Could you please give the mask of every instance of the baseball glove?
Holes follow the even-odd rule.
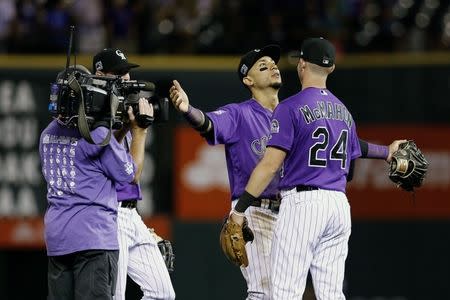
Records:
[[[428,168],[428,163],[426,159],[415,143],[411,140],[407,141],[407,142],[400,144],[399,149],[393,153],[389,171],[389,178],[401,188],[407,191],[412,191],[416,188],[421,186],[422,183]]]
[[[244,218],[244,222],[242,226],[234,222],[231,218],[227,218],[223,224],[220,234],[220,244],[223,252],[228,259],[237,266],[241,266],[248,267],[248,259],[245,247],[246,243],[253,241],[254,237],[253,233],[248,226],[246,217]]]
[[[175,256],[174,254],[172,245],[170,241],[162,238],[158,235],[156,233],[154,229],[152,228],[148,228],[149,231],[156,241],[166,266],[169,272],[170,273],[174,271],[174,266]]]
[[[158,246],[159,248],[167,268],[169,273],[173,272],[174,270],[174,264],[175,256],[173,252],[173,248],[170,241],[168,240],[162,240],[158,242]]]

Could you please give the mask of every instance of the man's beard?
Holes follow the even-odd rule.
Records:
[[[269,86],[272,88],[276,90],[279,90],[282,86],[283,85],[282,82],[276,82],[274,83],[273,83]]]

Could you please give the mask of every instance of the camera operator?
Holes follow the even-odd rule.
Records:
[[[139,175],[137,167],[129,153],[125,149],[115,138],[111,138],[109,143],[104,146],[88,143],[81,135],[78,128],[63,123],[58,115],[41,133],[39,148],[43,174],[47,184],[48,207],[44,218],[45,228],[45,237],[48,259],[48,299],[53,300],[78,299],[112,300],[116,286],[119,249],[117,230],[117,199],[116,184],[136,181]],[[102,126],[94,126],[90,133],[95,143],[102,141],[109,134],[109,129]],[[69,68],[68,72],[90,73],[84,66],[77,66]],[[151,114],[151,108],[143,101],[140,105],[145,113]],[[129,111],[130,124],[135,121],[135,116]],[[145,133],[145,129],[136,129],[136,135]],[[58,76],[57,81],[66,74],[64,70]],[[130,147],[136,147],[135,142]]]
[[[162,240],[153,230],[149,230],[136,210],[138,200],[142,200],[141,191],[138,180],[133,183],[121,183],[116,186],[119,204],[118,215],[119,256],[118,275],[115,297],[116,300],[125,299],[125,294],[127,278],[127,273],[140,287],[143,293],[143,299],[175,299],[175,294],[167,268],[158,246],[158,242]],[[130,80],[129,70],[140,66],[129,62],[121,50],[107,48],[96,54],[93,59],[93,70],[97,76],[121,76],[123,80]],[[124,143],[125,147],[131,152],[139,170],[143,168],[145,149],[145,135],[137,135],[133,130],[132,122],[126,122],[121,130],[114,132],[117,140]],[[148,101],[144,98],[139,98],[140,103]]]

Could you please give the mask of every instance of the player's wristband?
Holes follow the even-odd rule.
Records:
[[[202,111],[190,105],[189,104],[188,110],[187,112],[183,114],[183,116],[190,125],[195,129],[197,129],[203,126],[206,120],[205,115]]]
[[[246,191],[245,190],[243,194],[242,194],[234,208],[235,211],[239,213],[244,213],[247,208],[253,203],[253,201],[258,199]]]
[[[198,131],[202,134],[206,133],[208,132],[208,128],[210,128],[211,123],[212,125],[211,121],[208,116],[205,115],[205,120],[201,126],[194,128],[194,129]]]
[[[387,158],[389,154],[389,148],[386,146],[369,143],[365,141],[360,139],[359,141],[362,155],[360,156],[363,158],[388,159]]]

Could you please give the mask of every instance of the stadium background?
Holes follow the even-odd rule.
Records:
[[[370,141],[387,144],[396,138],[412,138],[422,148],[430,162],[429,175],[415,196],[396,189],[386,176],[387,163],[368,160],[358,162],[354,180],[348,190],[353,216],[353,226],[346,272],[346,294],[350,300],[387,299],[449,299],[450,293],[448,283],[450,264],[450,133],[450,52],[450,1],[426,0],[354,1],[221,1],[217,0],[125,1],[4,1],[0,2],[0,199],[0,299],[46,299],[46,259],[42,233],[42,217],[45,211],[45,186],[41,175],[37,147],[40,132],[50,119],[47,109],[49,85],[66,61],[67,25],[77,24],[76,48],[77,62],[90,67],[90,55],[105,46],[116,46],[131,54],[129,60],[141,64],[141,68],[132,74],[134,78],[156,82],[160,95],[166,95],[171,79],[178,79],[186,89],[193,104],[205,111],[249,97],[238,81],[235,70],[242,53],[271,42],[281,44],[284,54],[280,64],[284,85],[280,93],[280,100],[299,89],[294,60],[288,57],[306,35],[323,35],[335,43],[339,53],[336,72],[329,79],[329,88],[345,101],[358,125],[360,136]],[[241,274],[220,253],[218,238],[221,220],[228,210],[228,184],[222,147],[208,147],[172,109],[169,123],[155,125],[148,144],[143,186],[146,198],[139,209],[148,224],[173,241],[177,258],[172,278],[178,299],[243,299],[245,287]],[[130,282],[129,299],[139,299],[139,289]]]

